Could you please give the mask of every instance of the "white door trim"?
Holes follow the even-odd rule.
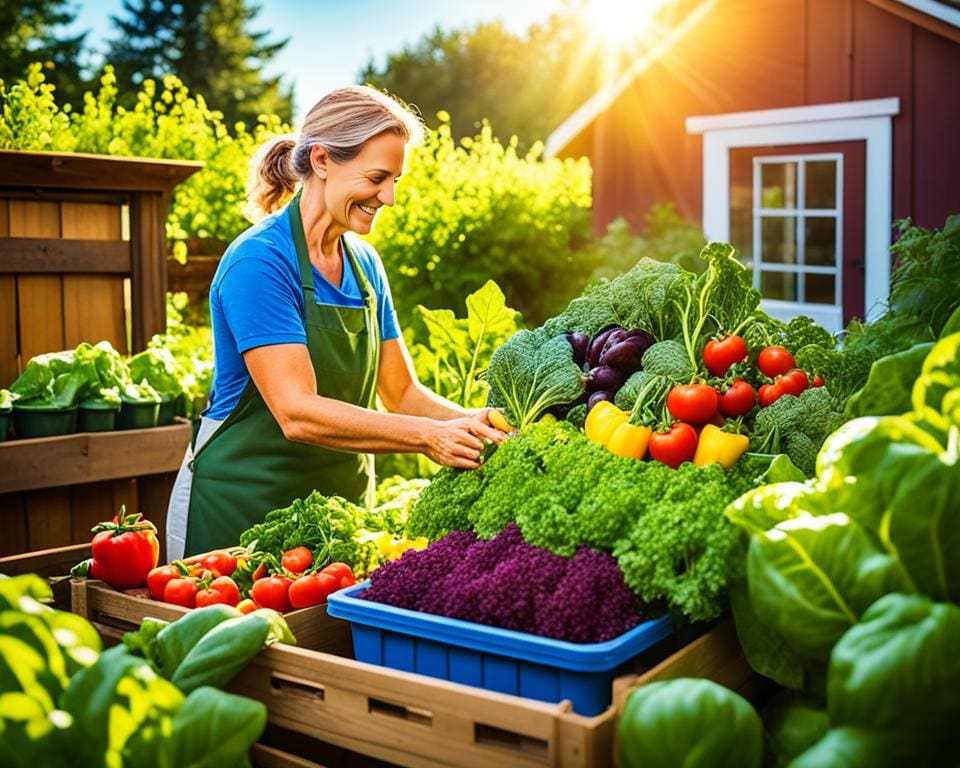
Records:
[[[687,118],[687,133],[703,133],[703,227],[708,240],[729,242],[729,152],[731,148],[852,141],[865,141],[865,212],[865,261],[866,267],[864,303],[867,320],[873,320],[883,314],[889,291],[892,211],[892,116],[899,112],[899,98],[848,103]],[[782,122],[775,122],[779,113]]]

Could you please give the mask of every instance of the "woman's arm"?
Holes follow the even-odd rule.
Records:
[[[316,394],[316,379],[306,346],[301,344],[281,344],[254,348],[244,353],[244,361],[254,382],[287,439],[348,451],[380,453],[387,452],[421,452],[440,464],[464,468],[475,468],[483,445],[482,438],[502,442],[503,434],[480,419],[463,414],[451,414],[440,418],[423,415],[385,414]]]
[[[418,381],[411,358],[402,337],[381,342],[381,355],[378,382],[378,393],[383,404],[390,412],[441,419],[449,419],[471,415],[467,410],[428,389]]]

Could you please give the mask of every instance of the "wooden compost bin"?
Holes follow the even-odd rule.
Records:
[[[171,189],[202,167],[202,163],[71,154],[0,151],[0,387],[9,386],[32,356],[107,339],[123,355],[142,350],[153,334],[165,331],[166,263],[165,223]],[[165,428],[0,442],[0,572],[22,572],[36,565],[53,571],[73,555],[45,551],[77,544],[81,555],[93,524],[114,515],[120,504],[145,513],[162,529],[170,487],[190,436],[190,425],[182,422]],[[28,553],[45,550],[34,562]]]

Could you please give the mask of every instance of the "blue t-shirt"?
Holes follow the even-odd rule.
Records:
[[[210,305],[214,344],[214,373],[209,406],[204,415],[214,419],[225,419],[236,405],[249,379],[249,374],[242,355],[247,350],[261,346],[291,343],[306,344],[304,300],[297,254],[291,231],[288,211],[284,208],[244,232],[228,247],[221,260],[211,285]],[[387,279],[380,257],[371,245],[353,234],[347,234],[349,247],[376,294],[381,341],[397,338],[400,333]],[[346,257],[340,287],[335,286],[312,266],[317,303],[346,307],[363,307],[360,284],[350,261]]]

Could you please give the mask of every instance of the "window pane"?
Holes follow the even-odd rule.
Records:
[[[761,275],[761,292],[764,298],[791,301],[797,301],[797,276],[792,273],[773,272],[763,271]]]
[[[796,240],[796,219],[792,217],[778,217],[762,217],[761,222],[761,258],[763,262],[793,264],[797,263],[796,255],[797,251]]]
[[[836,218],[805,218],[805,263],[809,265],[826,266],[836,266]]]
[[[806,274],[805,279],[805,301],[809,303],[829,304],[831,305],[835,304],[835,277],[832,275],[810,274]]]
[[[823,161],[807,162],[805,170],[805,186],[806,208],[821,209],[836,209],[836,178],[837,164],[835,160]]]
[[[792,162],[788,163],[761,163],[761,208],[788,208],[793,209],[797,207],[796,181],[797,177],[797,163]]]

